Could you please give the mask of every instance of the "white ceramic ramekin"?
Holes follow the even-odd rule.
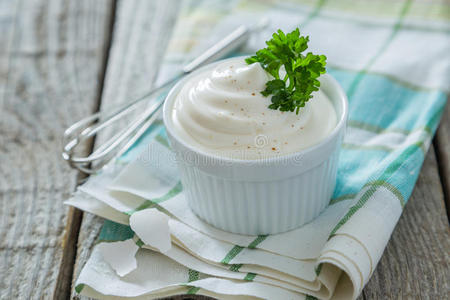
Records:
[[[335,186],[339,152],[345,131],[348,111],[347,97],[335,79],[326,74],[320,77],[321,89],[331,100],[338,117],[336,126],[329,136],[314,146],[292,154],[261,160],[243,160],[217,156],[197,149],[182,139],[174,129],[171,116],[174,102],[183,85],[199,72],[215,67],[219,62],[205,66],[187,76],[173,87],[165,100],[163,116],[170,143],[176,155],[182,183],[190,207],[203,220],[222,230],[249,235],[276,234],[296,228],[314,219],[327,207]]]

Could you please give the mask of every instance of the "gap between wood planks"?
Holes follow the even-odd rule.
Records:
[[[72,285],[73,270],[76,259],[77,248],[79,231],[81,224],[83,213],[82,211],[70,206],[67,218],[67,222],[65,228],[65,235],[63,239],[63,252],[55,289],[53,295],[53,299],[69,299],[70,297]],[[105,32],[106,37],[101,66],[101,70],[99,73],[99,85],[95,99],[96,107],[92,113],[98,112],[100,108],[102,96],[108,62],[112,43],[116,12],[117,0],[112,0],[110,18],[109,23]],[[80,171],[77,176],[77,185],[79,185],[89,176],[81,172]],[[86,155],[93,152],[95,143],[95,137],[89,142]]]
[[[444,200],[446,208],[447,216],[448,221],[450,222],[450,103],[450,95],[447,99],[446,107],[444,109],[440,124],[436,133],[433,143],[436,154],[436,158],[438,163],[438,170],[444,196]]]

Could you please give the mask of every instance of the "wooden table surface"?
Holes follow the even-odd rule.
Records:
[[[60,299],[75,298],[72,285],[89,255],[102,223],[101,219],[62,205],[83,177],[60,159],[62,131],[71,123],[98,110],[132,98],[151,87],[177,15],[178,1],[143,1],[83,0],[79,1],[59,0],[28,0],[14,1],[2,0],[0,4],[0,255],[0,299]],[[450,241],[448,212],[450,193],[450,110],[447,106],[442,122],[427,156],[414,191],[374,274],[363,292],[361,299],[448,299],[450,288],[449,259]],[[91,147],[84,149],[86,154],[102,141],[100,135]]]

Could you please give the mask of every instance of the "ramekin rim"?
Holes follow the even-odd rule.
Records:
[[[333,76],[327,73],[320,76],[320,78],[324,76],[330,80],[336,91],[342,106],[342,112],[338,122],[330,134],[318,143],[310,147],[305,148],[298,151],[289,153],[284,155],[277,156],[260,159],[241,159],[221,156],[201,150],[183,140],[183,138],[179,137],[176,132],[170,127],[171,123],[166,119],[171,117],[169,114],[169,105],[175,100],[177,92],[182,88],[183,84],[196,75],[223,62],[241,57],[243,58],[247,56],[238,56],[217,61],[206,65],[188,74],[180,80],[171,88],[164,101],[163,110],[163,121],[166,129],[173,138],[185,148],[198,155],[213,160],[227,163],[246,164],[275,164],[281,161],[294,160],[299,156],[303,156],[307,154],[323,147],[335,138],[341,131],[346,124],[348,113],[348,98],[340,85]]]

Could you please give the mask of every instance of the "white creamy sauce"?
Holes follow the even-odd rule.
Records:
[[[318,143],[331,133],[337,122],[336,111],[328,98],[322,91],[315,92],[305,107],[301,108],[298,115],[294,112],[285,112],[269,109],[271,95],[264,97],[260,93],[265,87],[266,82],[271,79],[258,63],[247,65],[241,57],[224,62],[214,69],[203,72],[186,83],[177,96],[173,107],[172,120],[176,131],[183,140],[195,147],[206,152],[237,159],[258,159],[283,155],[301,150],[314,145]]]

